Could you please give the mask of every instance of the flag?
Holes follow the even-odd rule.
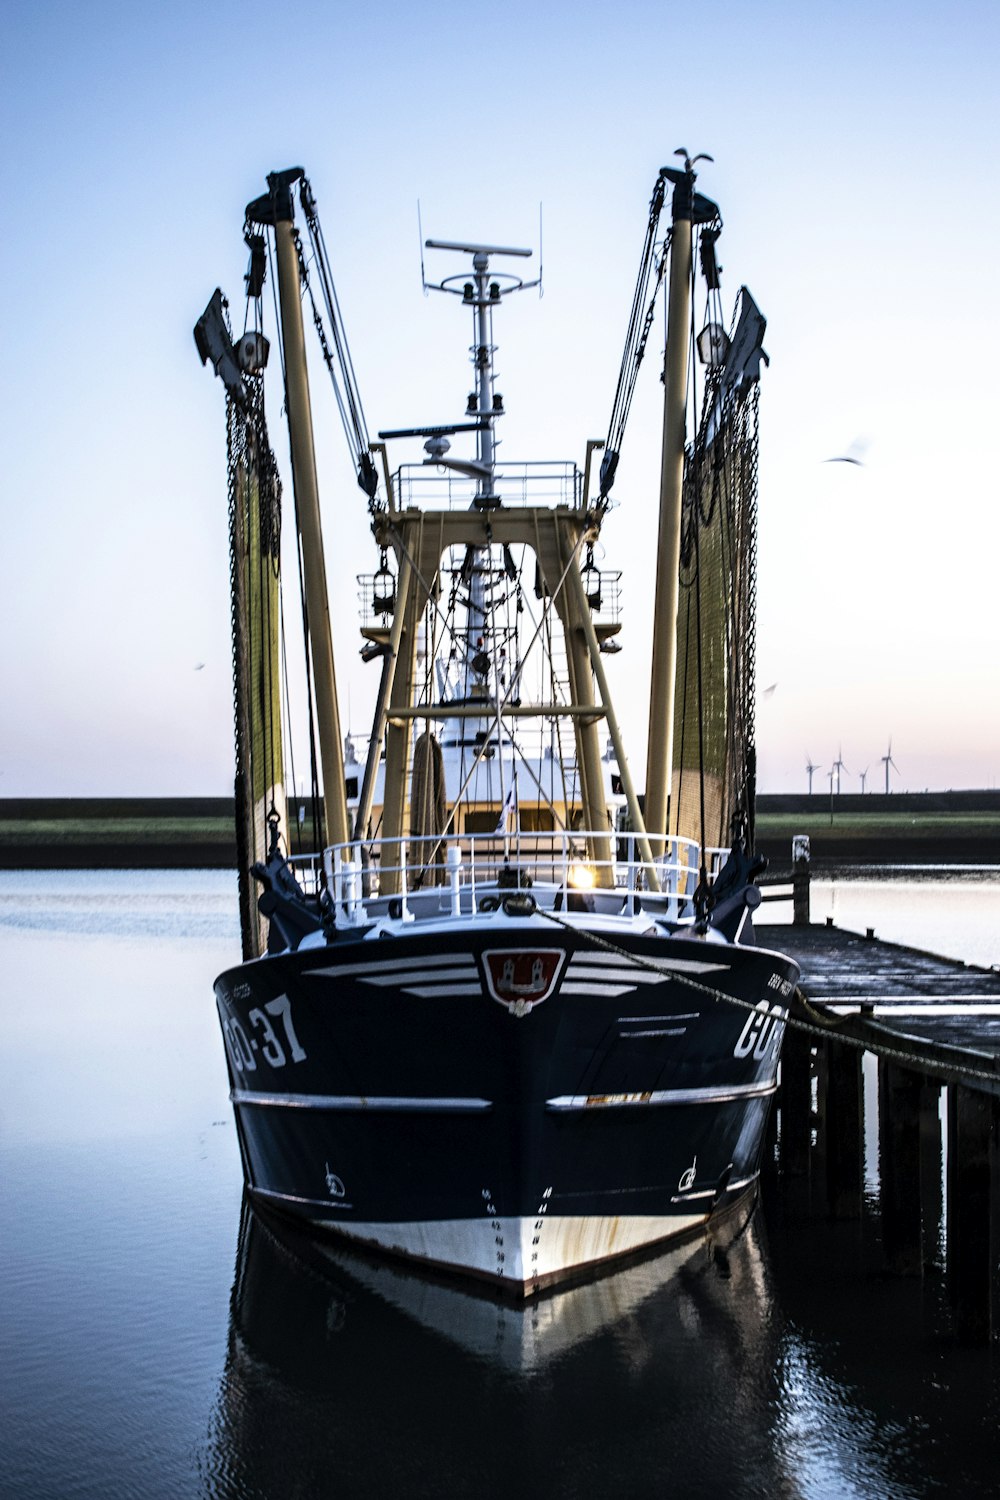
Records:
[[[509,813],[516,808],[515,786],[512,782],[502,807],[495,832],[500,835],[507,831],[507,818]]]

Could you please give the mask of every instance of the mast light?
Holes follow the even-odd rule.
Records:
[[[374,614],[383,616],[394,613],[396,600],[395,578],[388,566],[387,554],[384,549],[381,553],[379,568],[372,578],[372,609]]]
[[[715,368],[724,364],[728,355],[731,342],[721,324],[709,322],[697,337],[696,346],[700,362],[704,365]]]

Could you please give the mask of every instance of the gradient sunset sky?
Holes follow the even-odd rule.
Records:
[[[0,668],[0,796],[228,793],[233,785],[223,391],[196,357],[190,329],[218,284],[242,327],[243,209],[272,169],[303,163],[317,195],[370,430],[460,418],[468,386],[466,314],[420,292],[416,199],[426,234],[538,246],[538,202],[544,203],[545,298],[516,298],[496,320],[505,458],[583,458],[586,438],[605,436],[653,181],[676,147],[712,153],[698,186],[721,205],[726,226],[719,247],[727,309],[745,281],[768,318],[761,429],[758,681],[760,789],[806,789],[805,757],[817,763],[816,790],[842,748],[845,791],[880,787],[889,736],[899,770],[893,788],[995,786],[1000,775],[1000,498],[997,478],[998,340],[1000,7],[993,3],[673,4],[358,5],[7,3],[2,23],[2,142],[7,190],[3,240],[4,651]],[[605,533],[606,566],[624,569],[625,632],[611,675],[636,772],[642,780],[659,442],[659,349],[650,349]],[[365,733],[378,671],[359,660],[354,576],[377,564],[328,387],[315,360],[312,373],[343,717]],[[824,463],[858,442],[863,466]]]

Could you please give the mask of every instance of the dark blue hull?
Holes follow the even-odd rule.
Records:
[[[754,1189],[776,1073],[784,1016],[797,971],[789,959],[755,948],[631,934],[596,949],[585,934],[505,922],[493,932],[480,923],[380,942],[346,941],[255,961],[223,974],[216,984],[248,1188],[260,1199],[323,1227],[399,1253],[531,1291],[590,1265],[696,1230],[714,1212]]]

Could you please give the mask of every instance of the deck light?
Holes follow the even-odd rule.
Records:
[[[724,364],[729,351],[730,341],[722,326],[717,323],[709,322],[697,337],[696,346],[700,362],[710,367],[716,367]]]

